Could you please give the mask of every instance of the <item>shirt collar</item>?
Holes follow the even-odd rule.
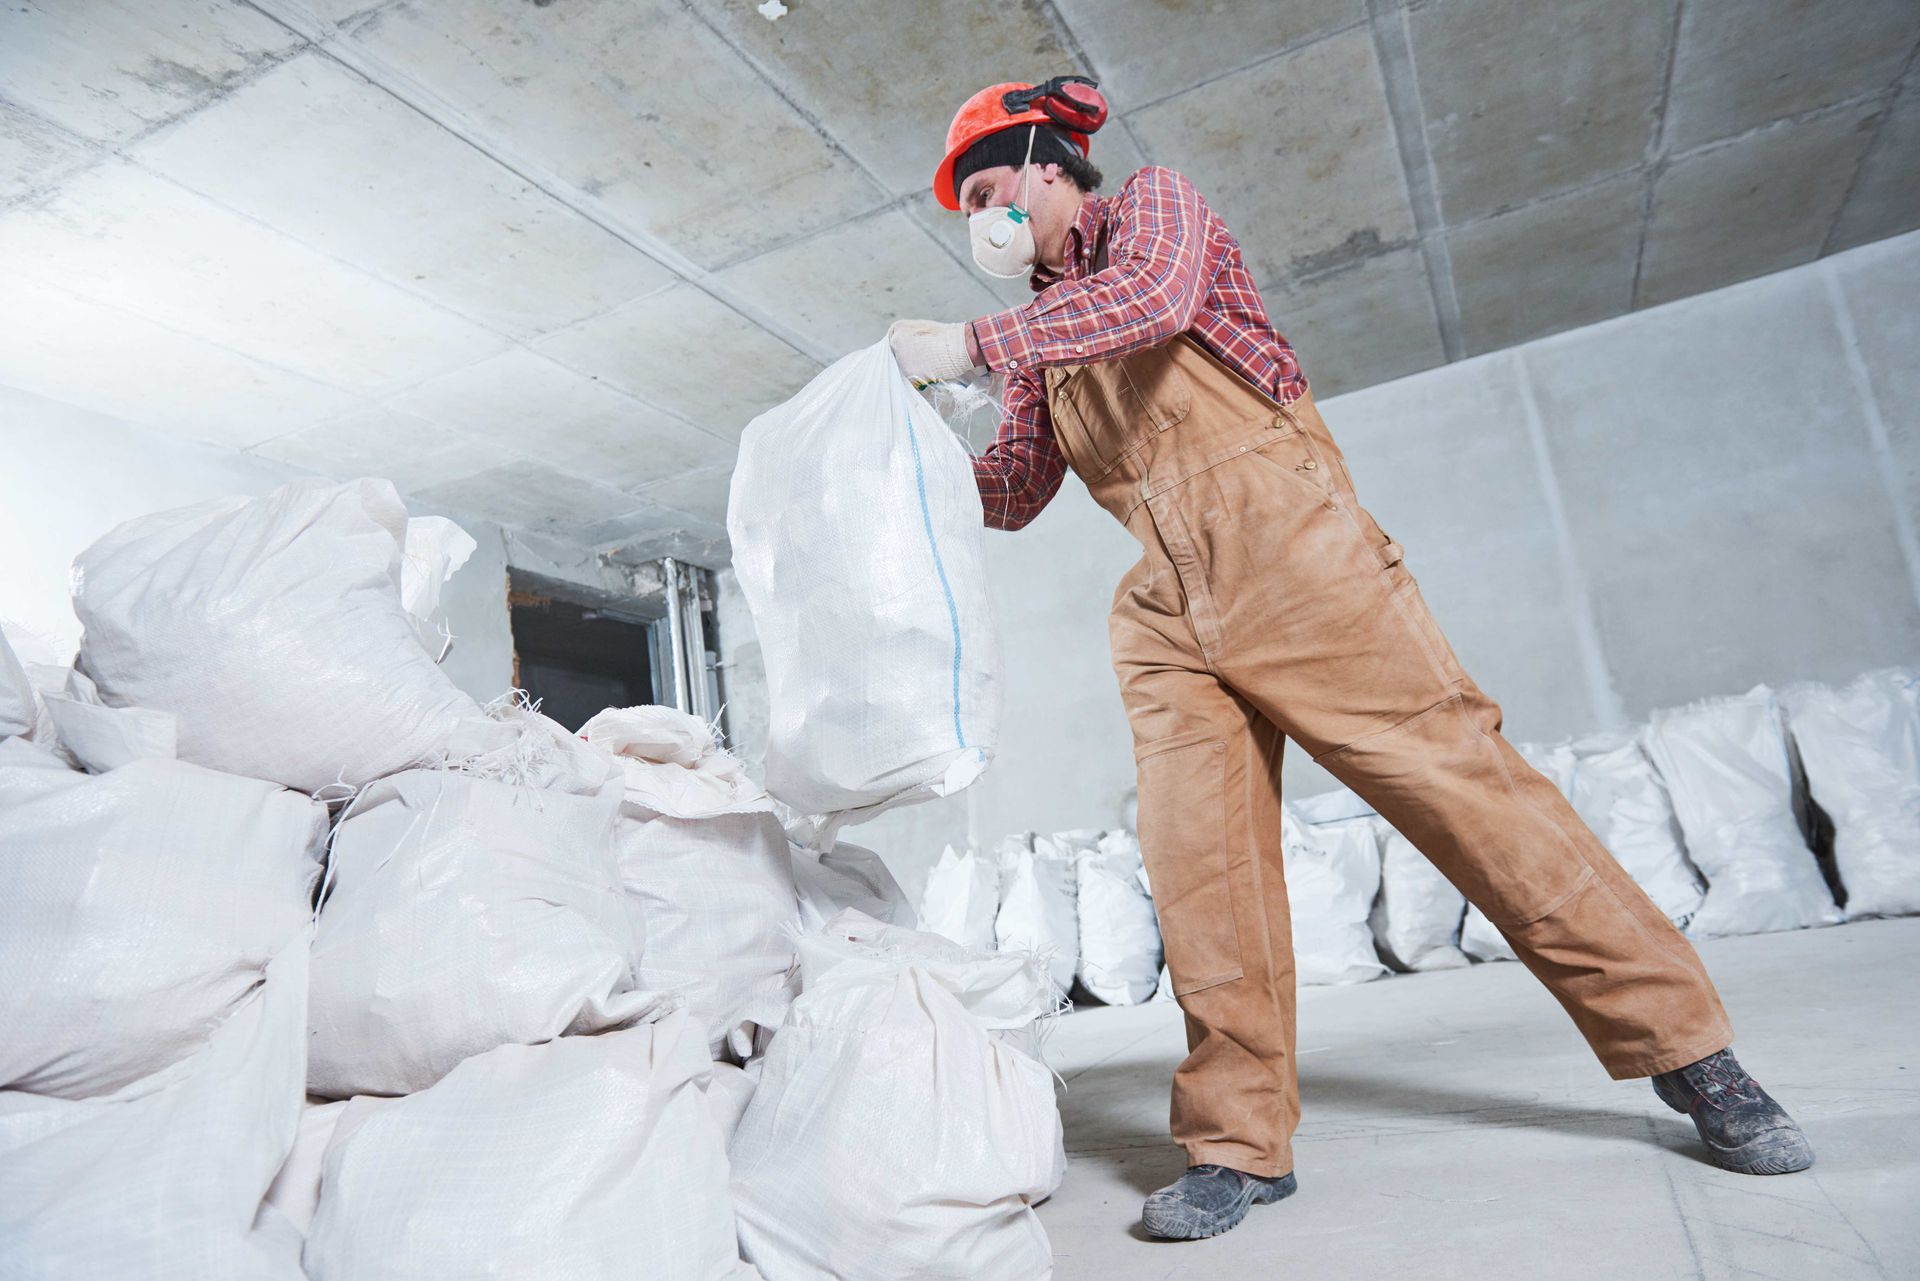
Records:
[[[1043,266],[1037,267],[1031,276],[1030,283],[1035,292],[1040,292],[1064,279],[1078,279],[1091,273],[1099,232],[1112,199],[1087,194],[1083,199],[1079,213],[1067,236],[1067,248],[1062,271],[1057,273]]]

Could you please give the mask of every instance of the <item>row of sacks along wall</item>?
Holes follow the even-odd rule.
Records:
[[[1920,671],[1883,668],[1838,686],[1806,683],[1702,701],[1658,713],[1635,730],[1602,733],[1547,747],[1521,744],[1517,750],[1557,785],[1616,858],[1674,923],[1698,939],[1832,925],[1844,920],[1920,914]],[[932,866],[917,908],[925,927],[968,946],[1037,950],[1047,961],[1057,991],[1076,1000],[1122,1005],[1173,998],[1177,979],[1163,963],[1148,872],[1132,832],[1081,830],[1008,836],[986,850],[945,849]],[[1516,957],[1507,937],[1403,836],[1352,791],[1341,788],[1283,805],[1283,852],[1298,983],[1315,985],[1363,982],[1390,973],[1444,969]]]
[[[1158,931],[1137,845],[1128,833],[1066,833],[943,858],[916,915],[877,857],[837,838],[847,823],[968,786],[993,760],[999,679],[976,492],[963,446],[897,372],[884,343],[848,356],[744,433],[728,520],[736,566],[766,658],[771,714],[764,790],[697,720],[662,707],[610,709],[573,734],[511,696],[482,707],[444,677],[433,601],[465,538],[444,520],[411,520],[388,483],[305,484],[129,521],[82,553],[71,578],[84,639],[74,659],[0,646],[0,1041],[0,1276],[620,1277],[726,1277],[887,1279],[930,1274],[1033,1281],[1051,1274],[1051,1253],[1034,1209],[1064,1177],[1062,1133],[1041,1035],[1069,987],[1111,1003],[1145,1000],[1161,981]],[[1832,822],[1827,876],[1809,846],[1779,704],[1763,692],[1662,715],[1642,736],[1540,755],[1623,862],[1698,933],[1785,928],[1865,914],[1915,910],[1916,726],[1911,676],[1876,674],[1842,690],[1788,691],[1784,699],[1813,798]],[[1410,849],[1350,796],[1290,811],[1285,850],[1303,983],[1451,964],[1496,939]]]

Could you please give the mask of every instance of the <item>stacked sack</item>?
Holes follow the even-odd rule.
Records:
[[[0,1274],[41,1277],[208,1276],[373,1278],[428,1275],[629,1276],[637,1228],[659,1276],[745,1277],[728,1188],[725,1127],[740,1109],[736,1081],[719,1088],[698,992],[648,989],[641,977],[649,904],[623,881],[621,835],[678,814],[631,811],[628,760],[579,739],[523,703],[478,707],[435,666],[449,638],[433,616],[441,582],[472,545],[446,521],[409,521],[390,484],[293,484],[262,498],[211,503],[128,522],[82,553],[73,578],[85,634],[75,671],[54,676],[0,655],[0,943],[17,982],[9,987],[0,1068]],[[776,935],[798,910],[790,880],[779,879],[765,934]],[[756,856],[788,874],[778,829]],[[784,980],[793,949],[754,962]],[[699,760],[641,763],[711,776]],[[759,1003],[751,1019],[777,1020],[778,1004]]]
[[[1033,1206],[1056,1190],[1065,1172],[1064,1146],[1051,1075],[1037,1055],[1038,1031],[1054,1007],[1053,984],[1034,955],[970,950],[932,934],[886,925],[851,909],[800,939],[801,993],[772,1041],[730,1149],[743,1252],[769,1281],[878,1281],[935,1276],[1040,1281],[1051,1274],[1051,1251]]]

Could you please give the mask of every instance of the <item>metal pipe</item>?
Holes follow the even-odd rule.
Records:
[[[666,589],[673,683],[674,705],[682,712],[690,712],[687,672],[687,654],[679,562],[669,557],[662,560]]]
[[[696,567],[687,566],[688,591],[685,595],[689,626],[688,669],[693,714],[703,721],[711,722],[714,711],[710,697],[707,669],[706,634],[703,615],[700,577],[702,572]]]

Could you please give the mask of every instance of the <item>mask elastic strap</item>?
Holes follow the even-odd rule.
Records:
[[[1023,184],[1020,203],[1016,206],[1023,219],[1030,215],[1030,206],[1027,202],[1030,197],[1031,157],[1037,133],[1037,125],[1030,125],[1029,139],[1022,167]]]

